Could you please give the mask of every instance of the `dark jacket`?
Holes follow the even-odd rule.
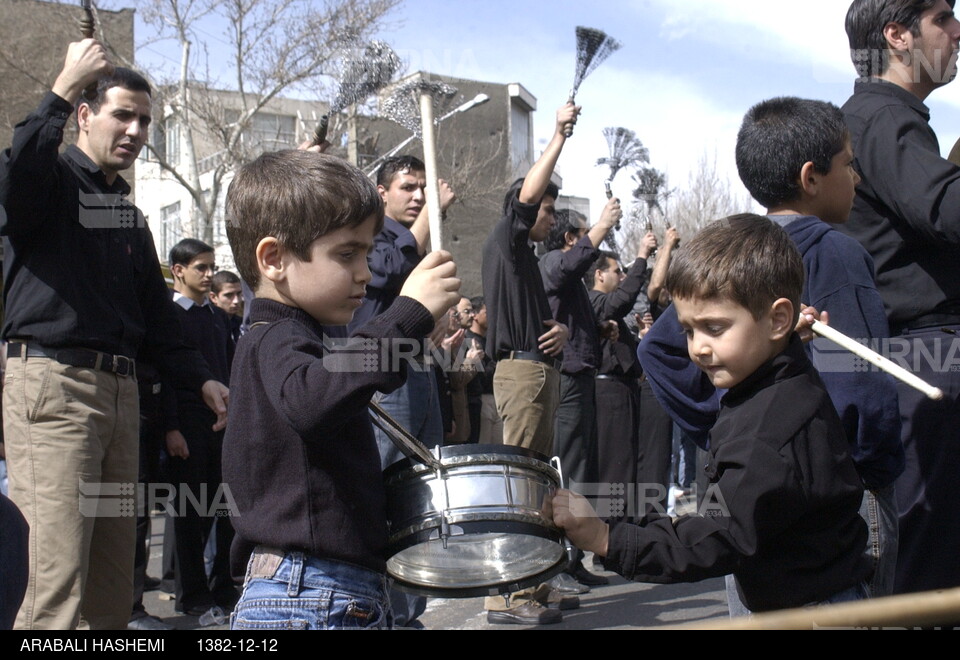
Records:
[[[960,317],[960,281],[957,266],[960,261],[960,169],[942,157],[937,137],[929,125],[929,108],[915,96],[894,84],[878,80],[856,83],[853,95],[842,108],[846,124],[851,134],[856,167],[862,178],[848,222],[837,229],[857,239],[873,257],[876,265],[876,285],[883,299],[892,332],[898,336],[904,325],[925,315],[941,313]]]
[[[751,611],[783,609],[821,601],[866,579],[872,570],[863,555],[868,531],[858,512],[864,490],[848,453],[841,424],[820,379],[807,358],[797,335],[785,350],[723,396],[721,411],[710,434],[710,461],[706,470],[712,485],[706,496],[707,516],[684,516],[674,520],[652,514],[639,525],[613,523],[605,566],[631,579],[654,582],[690,582],[733,572],[744,602]]]

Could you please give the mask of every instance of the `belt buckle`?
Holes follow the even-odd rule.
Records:
[[[113,355],[112,360],[111,371],[116,374],[122,376],[130,376],[133,372],[133,360],[123,355]]]

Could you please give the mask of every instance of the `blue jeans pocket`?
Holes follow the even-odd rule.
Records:
[[[389,628],[389,608],[383,587],[383,577],[361,568],[335,562],[305,557],[297,552],[285,556],[274,571],[269,569],[273,577],[253,577],[250,569],[242,595],[231,618],[231,629],[240,630],[325,629],[372,629]]]

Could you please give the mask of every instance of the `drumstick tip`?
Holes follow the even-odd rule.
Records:
[[[928,394],[929,398],[935,401],[940,401],[944,399],[945,395],[941,389],[937,388],[933,388]]]

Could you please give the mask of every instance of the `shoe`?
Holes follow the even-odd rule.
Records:
[[[161,584],[161,580],[150,576],[144,576],[144,591],[151,591],[158,590]]]
[[[540,625],[555,624],[562,621],[562,612],[558,609],[547,608],[537,602],[528,602],[503,611],[487,611],[487,623],[498,624],[531,625]]]
[[[570,611],[579,609],[581,603],[579,596],[573,595],[566,595],[551,591],[546,600],[540,603],[549,608],[564,611]]]
[[[566,573],[561,573],[547,582],[552,592],[553,590],[565,595],[575,595],[589,593],[590,587],[579,583],[570,575]]]
[[[156,631],[163,631],[174,630],[174,626],[166,623],[157,617],[151,615],[147,615],[128,621],[127,630]]]
[[[594,574],[585,568],[582,564],[578,564],[570,574],[578,583],[589,586],[601,586],[609,584],[609,579],[606,577]]]

